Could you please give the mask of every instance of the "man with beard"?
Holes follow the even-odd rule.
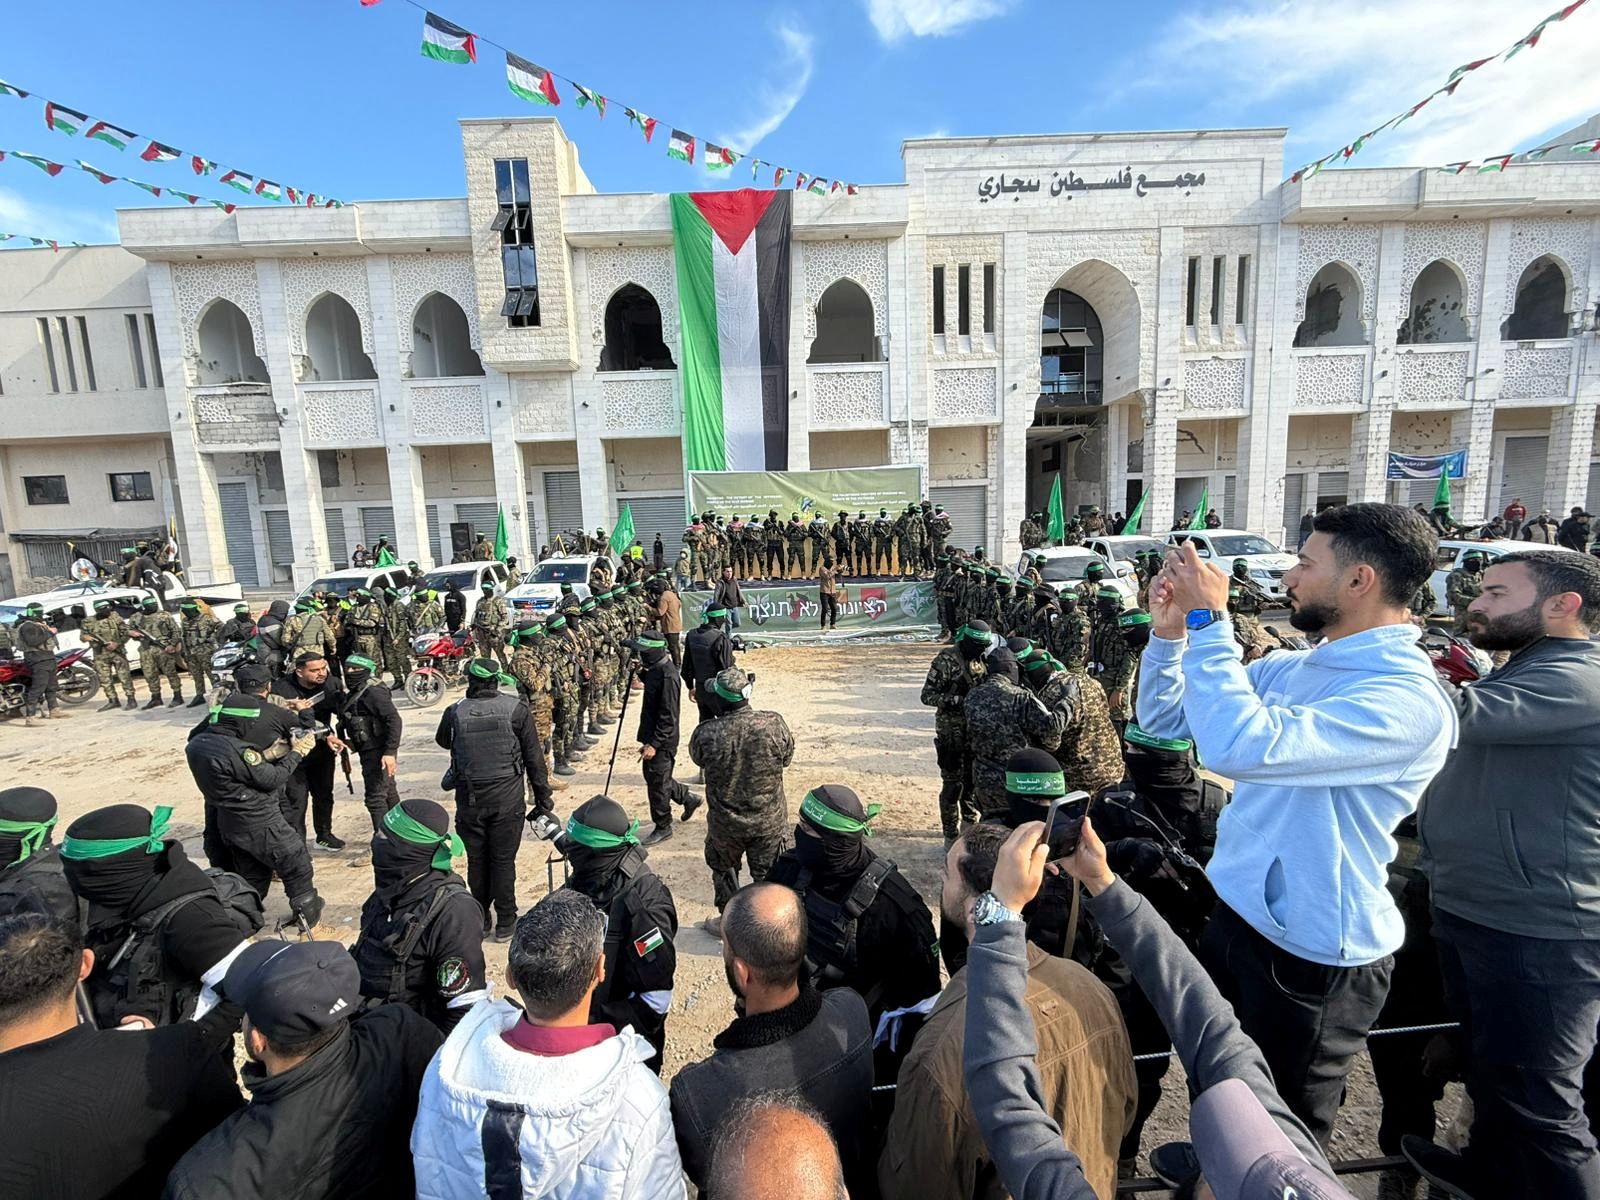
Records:
[[[100,1028],[128,1025],[150,1028],[200,1016],[217,1004],[219,987],[230,963],[261,925],[259,897],[245,893],[255,918],[247,921],[205,872],[188,860],[178,839],[166,836],[172,809],[123,804],[94,810],[69,825],[62,848],[66,878],[76,896],[88,904],[86,946],[94,952],[95,967],[84,982],[89,1004]]]
[[[343,849],[346,842],[332,833],[333,788],[338,756],[346,744],[332,732],[316,739],[285,785],[283,801],[285,819],[304,839],[307,810],[310,806],[316,848],[333,853]],[[303,726],[331,728],[347,698],[342,682],[330,676],[329,661],[318,651],[305,651],[296,658],[293,671],[273,682],[272,693],[288,702],[285,707],[298,715]]]
[[[442,806],[427,799],[409,799],[386,811],[371,843],[375,890],[362,906],[358,936],[350,951],[360,971],[360,991],[367,1007],[397,1003],[407,1005],[448,1035],[469,1006],[489,995],[482,945],[484,913],[452,868],[452,860],[466,852],[459,836],[450,832],[448,815]]]
[[[777,856],[786,848],[787,812],[782,773],[793,760],[795,741],[781,714],[749,708],[754,677],[730,666],[704,685],[703,702],[706,715],[690,739],[690,757],[703,768],[708,806],[705,860],[712,873],[714,900],[719,915],[701,923],[708,932],[720,937],[722,911],[737,888],[741,861],[747,863],[752,881],[764,880]]]
[[[1455,740],[1456,717],[1416,639],[1407,604],[1434,568],[1437,541],[1424,518],[1400,505],[1358,504],[1324,509],[1285,580],[1294,628],[1326,637],[1308,654],[1272,654],[1245,668],[1226,613],[1228,576],[1186,543],[1170,553],[1150,595],[1154,633],[1144,653],[1138,695],[1138,726],[1160,739],[1191,739],[1206,766],[1237,783],[1232,802],[1222,815],[1208,873],[1219,900],[1200,947],[1201,957],[1270,1065],[1282,1097],[1322,1143],[1331,1137],[1347,1073],[1384,1001],[1404,924],[1387,888],[1387,866],[1397,853],[1392,831],[1409,814]]]
[[[621,806],[606,795],[597,795],[574,810],[558,845],[572,868],[566,887],[587,897],[606,918],[604,976],[592,994],[588,1020],[621,1029],[630,1025],[655,1048],[646,1065],[659,1076],[662,1064],[666,1018],[671,1005],[676,963],[677,912],[669,888],[646,863],[647,855],[637,836],[638,821],[630,821]]]
[[[978,660],[991,643],[991,634],[985,622],[974,622],[955,631],[955,644],[940,651],[931,664],[920,694],[920,703],[935,708],[935,752],[941,780],[939,808],[943,836],[948,844],[958,835],[962,821],[977,821],[978,813],[973,794],[972,765],[965,713],[965,697],[982,675]]]
[[[58,820],[56,799],[50,792],[32,786],[18,786],[0,790],[0,865],[0,911],[0,916],[29,911],[78,924],[79,904],[66,880],[58,846],[51,842],[51,832]]]
[[[1600,1163],[1583,1104],[1583,1071],[1595,1052],[1600,996],[1600,712],[1600,563],[1579,555],[1550,551],[1509,554],[1490,564],[1467,614],[1467,632],[1478,649],[1511,652],[1507,664],[1454,694],[1461,728],[1458,745],[1424,796],[1418,821],[1446,996],[1462,1023],[1467,1050],[1466,1080],[1475,1107],[1470,1143],[1460,1156],[1413,1136],[1402,1140],[1403,1151],[1423,1175],[1459,1197],[1600,1195]]]
[[[689,820],[703,801],[672,776],[681,736],[681,678],[669,655],[665,638],[645,634],[624,644],[640,654],[644,682],[637,738],[653,829],[643,842],[651,846],[672,837],[673,827],[672,803],[683,806],[683,821]]]
[[[1034,695],[1019,685],[1020,667],[1011,651],[1003,647],[990,650],[984,659],[985,675],[969,692],[963,704],[973,764],[974,799],[983,817],[1004,811],[1006,804],[1006,762],[1015,752],[1031,745],[1052,751],[1059,745],[1061,733],[1060,718],[1047,710]]]
[[[906,1012],[938,993],[940,985],[936,934],[925,902],[890,859],[877,855],[865,842],[880,805],[863,806],[853,790],[839,784],[815,787],[802,801],[792,849],[783,852],[766,875],[767,882],[786,885],[799,895],[805,908],[807,955],[813,985],[822,990],[849,987],[865,999],[874,1028],[885,1011]],[[909,1045],[911,1031],[902,1029],[901,1038]]]

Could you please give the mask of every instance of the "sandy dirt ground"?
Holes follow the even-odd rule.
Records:
[[[826,783],[850,785],[866,803],[883,804],[872,846],[895,861],[936,913],[944,854],[937,813],[938,776],[932,746],[933,713],[919,704],[920,687],[935,648],[927,643],[752,650],[739,661],[757,676],[753,704],[782,713],[796,736],[797,752],[785,781],[791,813],[809,788]],[[27,728],[14,719],[0,728],[0,777],[50,788],[61,802],[62,826],[92,807],[119,802],[174,806],[173,830],[200,861],[201,800],[184,763],[182,744],[200,709],[98,712],[98,696],[67,719]],[[709,873],[703,862],[703,818],[698,816],[666,843],[650,850],[650,863],[674,893],[679,917],[678,970],[666,1052],[666,1075],[709,1054],[712,1039],[733,1017],[717,941],[696,925],[714,913]],[[336,777],[334,831],[350,843],[340,854],[315,853],[316,884],[329,905],[315,936],[353,942],[360,905],[373,887],[366,851],[369,832],[357,766],[353,796]],[[432,740],[444,704],[418,710],[401,693],[396,699],[406,725],[400,757],[400,794],[448,801],[437,787],[448,757]],[[1354,1073],[1333,1148],[1336,1160],[1376,1155],[1378,1099],[1364,1055]],[[633,743],[635,703],[631,703],[610,793],[648,827],[646,796]],[[1185,1113],[1180,1070],[1170,1072],[1162,1104],[1146,1130],[1143,1150],[1184,1136]],[[559,816],[602,789],[611,737],[589,752],[556,800]],[[520,850],[518,895],[525,907],[546,894],[550,846],[528,838]],[[491,982],[504,988],[505,947],[486,945]],[[269,925],[288,914],[285,899],[276,883],[267,901]],[[1350,1181],[1358,1196],[1376,1196],[1374,1176]],[[676,775],[690,780],[686,732]],[[694,706],[684,703],[684,718],[692,729]],[[1455,1109],[1454,1087],[1443,1116]]]

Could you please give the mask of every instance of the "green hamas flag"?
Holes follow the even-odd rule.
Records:
[[[398,560],[389,547],[384,547],[379,552],[374,562],[375,567],[381,568],[394,565]]]
[[[1122,535],[1133,535],[1139,532],[1144,509],[1149,495],[1149,489],[1145,489],[1141,496],[1119,531]]]
[[[504,509],[503,505],[498,508],[497,529],[493,547],[493,556],[496,561],[504,562],[508,558],[509,546],[509,540]]]
[[[1053,483],[1049,501],[1049,512],[1047,536],[1052,543],[1058,545],[1065,539],[1065,519],[1063,505],[1061,475],[1058,470]]]
[[[1433,503],[1435,508],[1442,506],[1448,510],[1451,502],[1451,496],[1447,464],[1441,463],[1441,469]]]
[[[636,536],[630,504],[623,502],[609,544],[610,549],[614,555],[621,555],[631,546]]]
[[[1209,506],[1209,485],[1208,482],[1203,488],[1199,502],[1194,510],[1187,528],[1191,530],[1201,530],[1205,528],[1205,521]]]

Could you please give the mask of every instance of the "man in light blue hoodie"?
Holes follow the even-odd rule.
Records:
[[[1227,615],[1228,576],[1186,544],[1173,552],[1150,590],[1154,632],[1143,657],[1137,708],[1138,728],[1159,738],[1191,738],[1205,766],[1236,782],[1233,800],[1222,816],[1208,873],[1220,900],[1201,946],[1201,957],[1265,1056],[1281,1095],[1321,1143],[1330,1140],[1351,1059],[1362,1047],[1387,993],[1393,953],[1405,939],[1402,919],[1386,888],[1387,868],[1397,849],[1391,830],[1410,813],[1456,739],[1456,715],[1417,642],[1406,604],[1433,570],[1437,540],[1425,520],[1408,508],[1358,503],[1322,511],[1285,580],[1294,627],[1326,639],[1309,653],[1276,653],[1245,667]]]

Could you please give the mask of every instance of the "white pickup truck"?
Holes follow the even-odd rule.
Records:
[[[0,624],[14,625],[28,605],[36,603],[42,606],[46,621],[57,631],[59,647],[64,650],[78,648],[82,643],[79,631],[82,621],[93,616],[93,605],[100,599],[109,600],[114,610],[127,619],[140,612],[145,597],[164,599],[154,588],[126,587],[101,580],[76,583],[47,592],[0,600]],[[243,598],[239,584],[214,585],[189,591],[176,576],[165,572],[165,610],[176,613],[183,598],[192,596],[219,610],[213,614],[224,622],[232,617],[232,606]],[[139,668],[139,644],[131,639],[126,648],[131,669]]]

